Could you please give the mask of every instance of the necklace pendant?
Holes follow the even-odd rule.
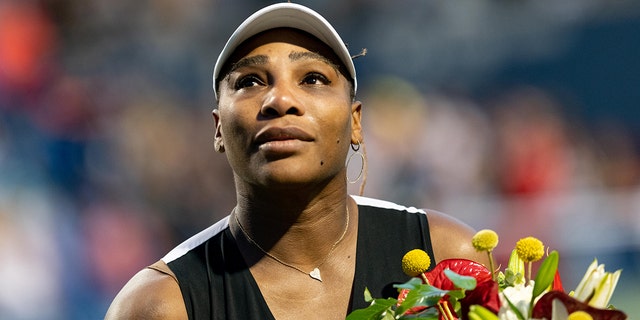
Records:
[[[310,277],[321,282],[322,282],[321,276],[319,268],[316,267],[309,273]]]

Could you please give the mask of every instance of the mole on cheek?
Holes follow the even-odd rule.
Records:
[[[322,167],[324,163],[324,161],[321,161],[320,164]]]

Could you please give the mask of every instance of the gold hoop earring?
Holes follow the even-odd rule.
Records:
[[[348,173],[346,178],[348,183],[353,184],[354,184],[360,180],[363,175],[365,163],[365,159],[364,155],[360,150],[360,142],[359,140],[357,144],[351,144],[351,147],[354,152],[349,157],[347,161],[346,166],[348,168],[354,156],[358,155],[361,159],[361,167],[359,172],[356,178],[352,180],[353,179],[349,179]]]

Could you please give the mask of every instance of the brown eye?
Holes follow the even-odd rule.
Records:
[[[248,75],[240,78],[236,81],[235,86],[234,86],[236,90],[240,90],[240,89],[252,87],[265,84],[264,83],[264,82],[260,80],[260,78],[255,75]]]
[[[301,82],[302,84],[315,85],[321,85],[319,84],[327,85],[331,83],[331,82],[328,78],[321,74],[316,72],[313,72],[308,74],[303,78]]]

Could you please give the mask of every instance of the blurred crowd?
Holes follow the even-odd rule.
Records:
[[[213,123],[210,112],[215,106],[209,76],[218,51],[238,22],[267,1],[248,1],[164,0],[148,1],[0,0],[0,257],[0,319],[99,319],[117,291],[139,269],[154,262],[176,244],[229,213],[236,200],[231,173],[224,156],[213,152]],[[497,252],[502,259],[519,237],[534,235],[582,263],[567,273],[582,272],[595,255],[607,257],[613,267],[625,267],[623,277],[640,278],[640,158],[638,132],[616,121],[585,122],[571,114],[554,94],[534,85],[511,86],[481,99],[457,90],[440,90],[436,83],[449,77],[437,68],[429,77],[417,78],[418,66],[403,65],[407,75],[389,73],[385,66],[405,63],[381,52],[356,60],[363,80],[358,99],[363,100],[367,167],[364,195],[451,213],[478,228],[492,228],[500,233],[502,251]],[[391,1],[314,3],[337,24],[358,47],[375,36],[386,11],[406,9],[407,4],[395,6]],[[421,9],[452,13],[445,2],[420,2]],[[463,66],[472,84],[486,67]],[[590,11],[602,2],[584,1]],[[357,194],[361,185],[353,184],[350,191]],[[447,18],[434,16],[426,24]],[[425,60],[438,58],[425,52]],[[567,3],[558,8],[571,10]]]

